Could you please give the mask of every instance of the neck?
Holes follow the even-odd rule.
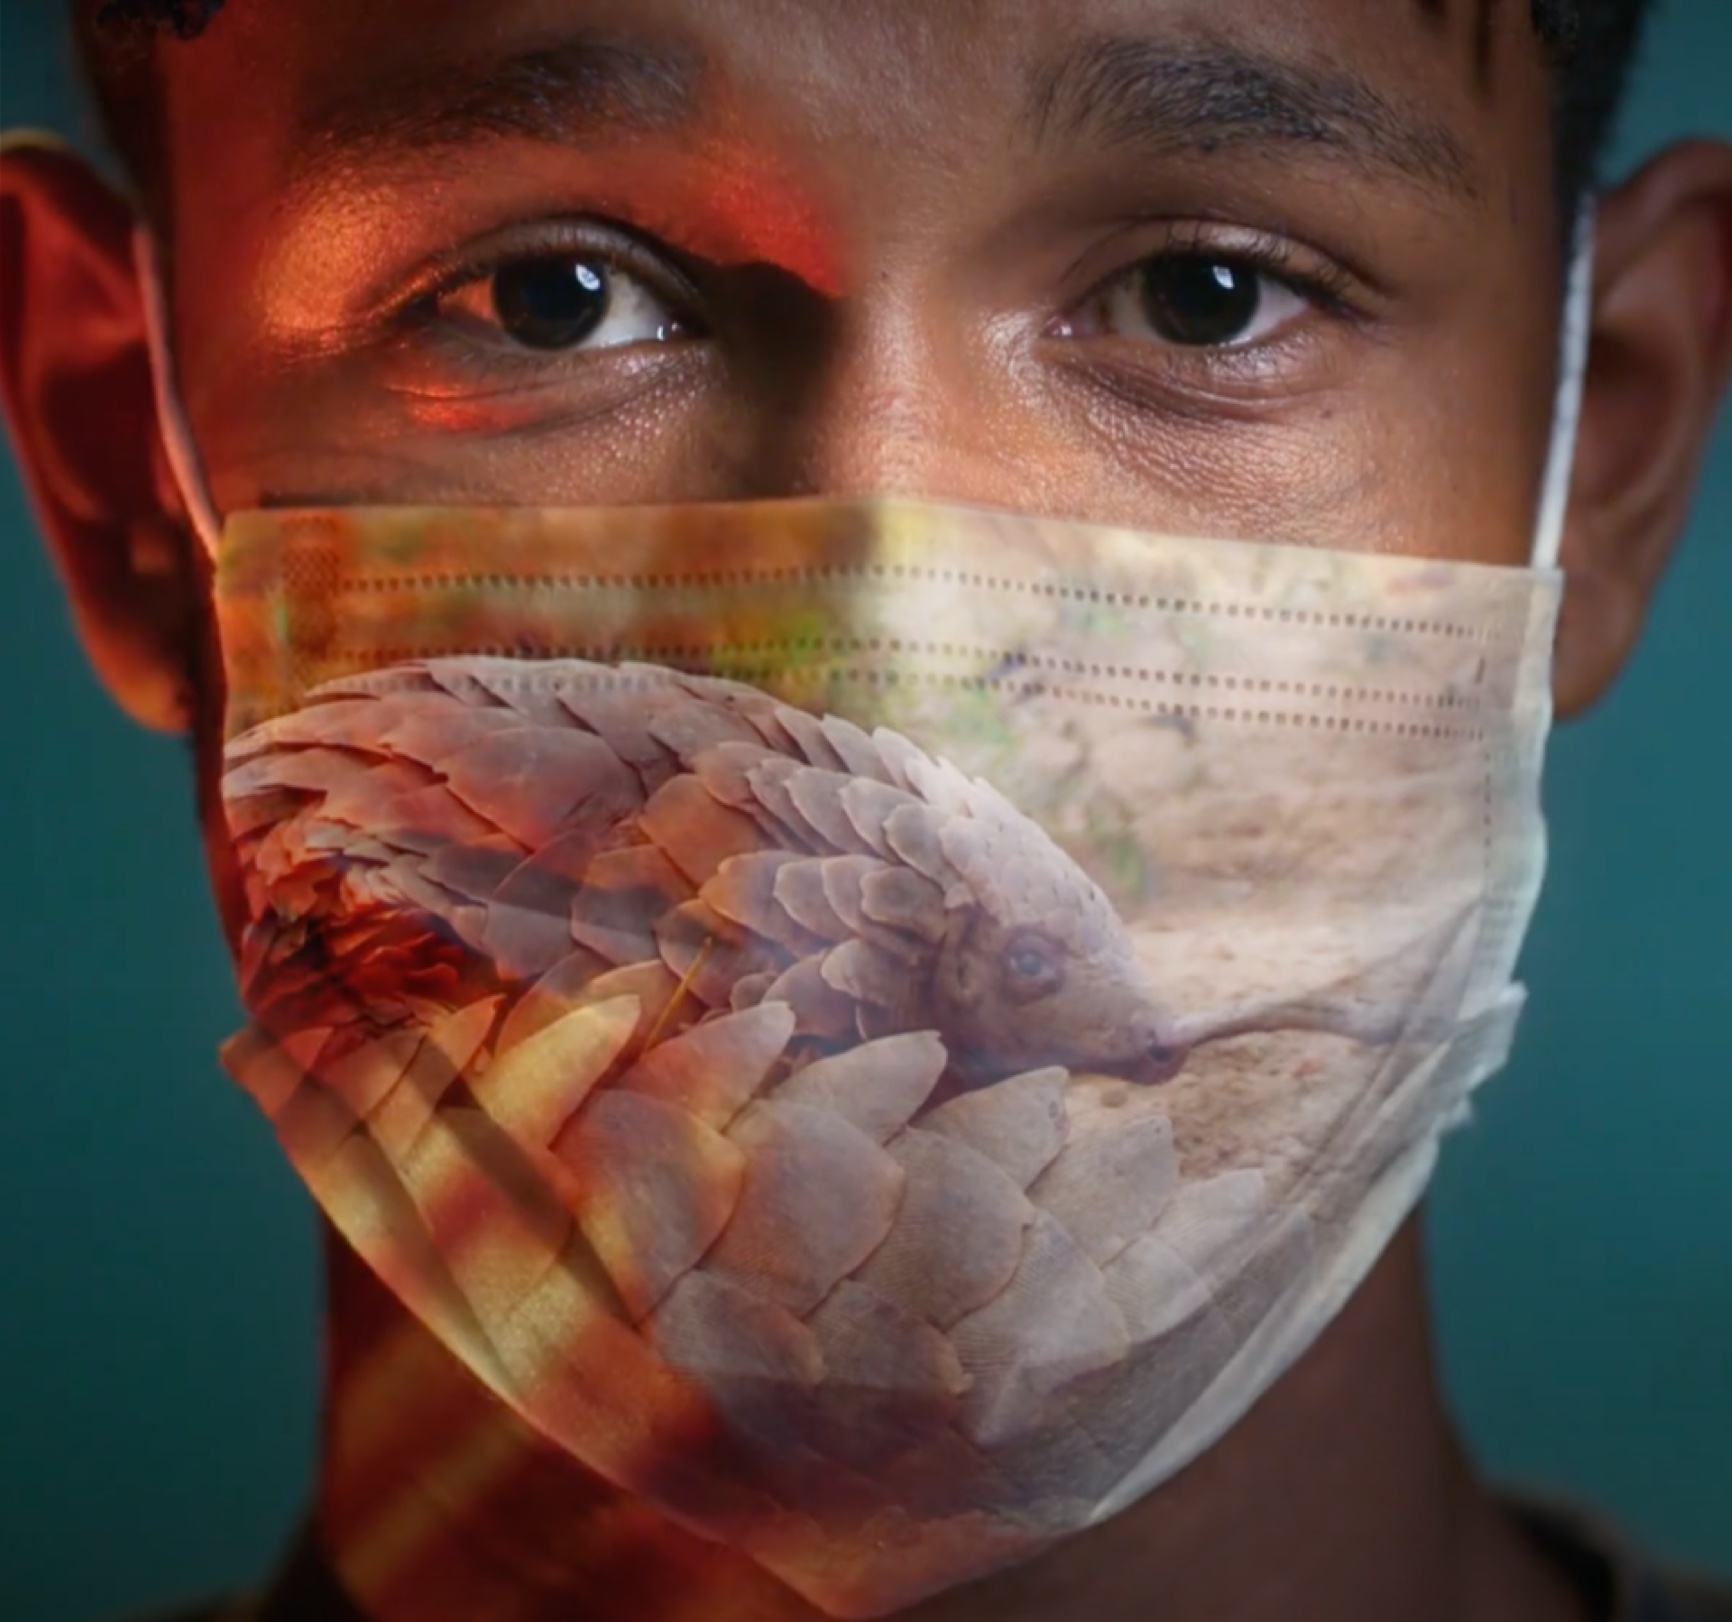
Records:
[[[1161,1622],[1250,1622],[1326,1615],[1338,1622],[1583,1622],[1579,1601],[1512,1533],[1465,1464],[1437,1394],[1417,1224],[1409,1224],[1339,1320],[1228,1436],[1176,1479],[1103,1526],[1068,1540],[1031,1563],[904,1612],[902,1622],[1051,1622],[1080,1615],[1101,1622],[1147,1619],[1158,1596]],[[327,1412],[318,1519],[321,1539],[344,1586],[371,1622],[817,1622],[818,1613],[745,1558],[684,1532],[645,1504],[621,1494],[535,1434],[470,1378],[334,1237],[331,1242]]]

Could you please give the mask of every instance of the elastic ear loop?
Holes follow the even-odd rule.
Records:
[[[1532,561],[1534,568],[1551,569],[1558,567],[1576,455],[1590,347],[1594,273],[1595,204],[1591,196],[1582,203],[1575,223],[1560,340],[1560,370],[1551,441],[1536,524]]]
[[[133,226],[131,244],[135,273],[141,294],[154,397],[164,450],[174,480],[196,534],[214,561],[217,553],[222,523],[211,502],[175,382],[164,286],[155,239],[143,223]],[[0,153],[35,149],[71,153],[75,148],[52,131],[19,127],[0,133]]]
[[[141,292],[154,398],[165,457],[195,533],[213,562],[217,559],[222,525],[209,493],[176,382],[165,289],[156,242],[147,226],[136,225],[131,236],[134,265]]]

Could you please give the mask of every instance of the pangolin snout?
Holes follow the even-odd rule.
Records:
[[[1190,1048],[1180,1045],[1157,1042],[1147,1047],[1124,1067],[1126,1079],[1145,1085],[1159,1085],[1172,1079],[1182,1071],[1189,1058]]]

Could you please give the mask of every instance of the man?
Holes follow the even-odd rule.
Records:
[[[194,734],[212,878],[238,953],[252,904],[221,799],[224,669],[197,513],[292,507],[601,507],[893,493],[1157,531],[1524,566],[1551,440],[1570,241],[1640,28],[1641,0],[1295,0],[808,4],[806,0],[503,0],[489,6],[181,1],[80,9],[80,34],[167,284],[167,318],[152,355],[150,260],[133,252],[134,209],[65,151],[20,145],[0,162],[4,388],[17,449],[91,659],[119,703],[145,724]],[[1701,1622],[1725,1603],[1668,1591],[1565,1517],[1498,1503],[1463,1460],[1435,1390],[1417,1229],[1410,1220],[1305,1355],[1194,1462],[1099,1526],[899,1610],[923,1621],[1162,1617]],[[759,1562],[559,1447],[481,1382],[330,1230],[325,1450],[314,1523],[269,1590],[223,1614],[264,1619],[807,1618],[823,1612]],[[1560,561],[1568,581],[1552,676],[1559,713],[1582,712],[1617,675],[1686,514],[1699,454],[1732,365],[1732,149],[1683,144],[1598,201],[1586,386]],[[413,1433],[385,1438],[386,1414],[409,1411]]]

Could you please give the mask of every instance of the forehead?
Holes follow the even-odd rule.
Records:
[[[1261,160],[1319,158],[1396,175],[1497,208],[1517,171],[1547,164],[1549,84],[1524,0],[944,0],[435,0],[232,1],[196,45],[167,49],[176,184],[256,200],[255,207],[317,185],[362,184],[504,143],[627,144],[711,161],[720,185],[766,167],[864,207],[911,171],[1008,168],[1052,143],[1142,144]]]
[[[947,0],[940,6],[925,0],[488,0],[378,0],[362,8],[336,0],[298,0],[292,7],[263,0],[231,0],[196,51],[248,68],[260,85],[293,88],[302,98],[392,78],[404,66],[492,58],[537,42],[555,43],[581,31],[600,39],[664,46],[694,68],[746,74],[752,88],[797,83],[805,97],[861,105],[894,90],[900,101],[925,103],[934,87],[960,93],[1049,59],[1080,39],[1146,35],[1171,42],[1234,41],[1294,59],[1324,54],[1371,76],[1426,77],[1453,68],[1462,88],[1490,88],[1507,35],[1530,35],[1524,0]]]

